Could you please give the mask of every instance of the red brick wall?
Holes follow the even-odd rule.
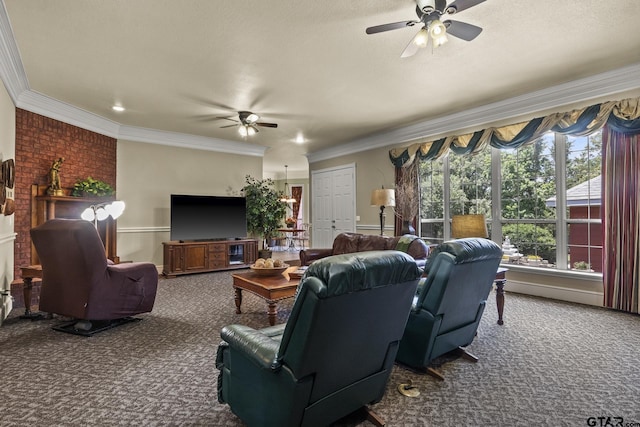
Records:
[[[21,278],[19,266],[30,264],[31,243],[29,233],[31,226],[31,184],[48,185],[48,173],[53,161],[62,156],[65,160],[60,171],[61,184],[62,188],[71,188],[78,179],[83,179],[89,176],[107,182],[115,189],[116,185],[116,156],[117,140],[112,138],[30,112],[16,107],[15,188],[15,200],[16,204],[14,229],[16,233],[14,274],[16,279]]]

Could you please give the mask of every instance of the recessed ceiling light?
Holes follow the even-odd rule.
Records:
[[[116,105],[112,106],[112,108],[114,111],[121,112],[125,111],[125,108],[119,105]]]
[[[305,143],[305,139],[301,133],[299,134],[298,134],[295,140],[296,143],[301,144]]]

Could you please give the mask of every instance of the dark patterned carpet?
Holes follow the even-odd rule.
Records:
[[[242,314],[235,314],[230,273],[224,272],[161,280],[154,312],[141,316],[144,321],[131,323],[88,338],[52,331],[51,326],[61,322],[62,318],[39,321],[19,320],[20,310],[14,310],[0,330],[0,377],[3,383],[0,398],[0,426],[242,426],[226,405],[218,404],[216,398],[217,371],[214,362],[221,327],[230,323],[241,323],[260,328],[268,325],[263,301],[249,294],[244,297]],[[492,294],[476,339],[468,349],[481,359],[476,365],[462,359],[443,358],[438,361],[446,378],[444,382],[395,366],[385,398],[373,408],[391,426],[571,426],[604,425],[587,423],[590,417],[621,417],[625,425],[640,426],[640,317],[602,309],[507,293],[504,326],[498,326],[494,300]],[[418,398],[403,397],[396,390],[397,385],[410,380],[422,392]],[[283,305],[277,322],[285,322],[293,300],[287,300]],[[371,425],[366,421],[350,419],[340,424]]]

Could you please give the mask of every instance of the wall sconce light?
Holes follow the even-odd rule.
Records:
[[[386,206],[395,207],[395,191],[392,189],[384,189],[383,185],[381,189],[373,189],[371,196],[371,206],[380,206],[380,212],[379,216],[380,220],[380,235],[384,234],[385,217],[384,210]]]
[[[125,203],[122,201],[115,201],[111,202],[106,202],[90,206],[83,211],[81,215],[82,220],[93,221],[95,227],[97,228],[97,222],[107,219],[110,215],[113,219],[117,219],[123,212],[125,208]]]

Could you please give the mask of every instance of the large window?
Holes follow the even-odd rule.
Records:
[[[485,215],[491,238],[497,241],[509,241],[517,250],[517,254],[503,258],[504,262],[536,267],[601,271],[602,241],[600,229],[600,192],[601,132],[586,137],[571,137],[550,133],[518,149],[508,150],[487,149],[473,156],[459,156],[451,153],[443,159],[420,162],[421,210],[420,233],[426,240],[437,243],[450,238],[450,218],[458,214],[480,213]]]
[[[533,265],[556,265],[556,210],[548,205],[547,201],[556,195],[555,139],[552,133],[516,150],[499,150],[501,191],[501,228],[503,239],[508,238],[522,256],[512,257],[511,261],[517,261],[522,264]]]
[[[565,208],[568,250],[567,255],[567,263],[570,268],[581,270],[591,270],[602,273],[602,246],[601,209],[601,169],[602,159],[601,155],[602,141],[602,135],[600,131],[587,137],[567,137],[566,170],[566,199]]]

